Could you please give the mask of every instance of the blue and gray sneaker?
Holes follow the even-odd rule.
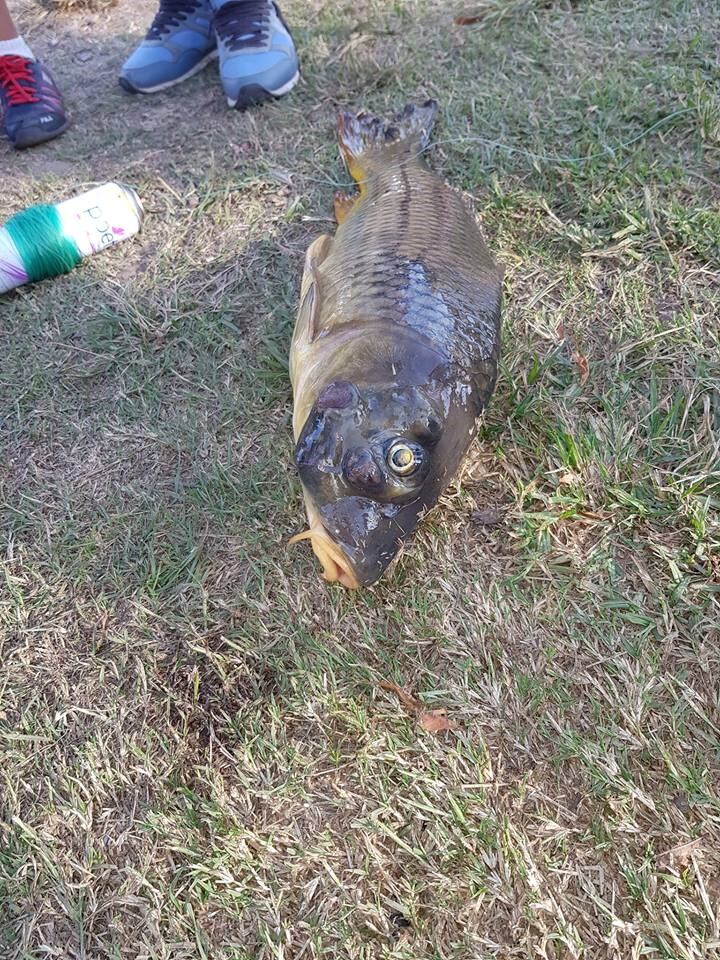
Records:
[[[214,22],[219,51],[221,81],[230,107],[240,109],[288,93],[296,84],[300,76],[297,56],[291,35],[277,5],[271,0],[211,0],[215,16]]]
[[[123,65],[119,79],[120,85],[129,92],[151,93],[166,89],[186,79],[196,73],[218,55],[212,21],[213,15],[209,0],[160,0],[159,9],[145,38]]]

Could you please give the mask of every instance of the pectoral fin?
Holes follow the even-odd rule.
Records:
[[[301,287],[300,303],[293,340],[300,340],[308,343],[312,342],[317,334],[321,302],[321,294],[319,281],[318,268],[329,254],[332,244],[332,238],[327,235],[321,235],[309,247],[306,254],[305,264]]]
[[[360,195],[352,196],[341,191],[337,191],[334,196],[333,207],[335,218],[338,224],[342,224],[350,214]]]

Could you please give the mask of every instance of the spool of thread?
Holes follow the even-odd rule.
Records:
[[[132,188],[113,182],[108,182],[80,195],[54,205],[35,205],[11,217],[0,230],[0,295],[25,283],[42,280],[69,272],[84,258],[136,234],[140,230],[143,214],[141,202]]]

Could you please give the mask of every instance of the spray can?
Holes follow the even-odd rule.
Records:
[[[138,233],[143,217],[142,205],[135,191],[130,187],[114,182],[109,182],[55,205],[38,205],[16,214],[0,230],[0,295],[23,284],[70,272],[82,259]]]

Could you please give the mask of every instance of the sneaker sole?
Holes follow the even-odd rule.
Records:
[[[150,87],[140,87],[131,83],[126,77],[121,75],[118,80],[120,86],[127,92],[133,94],[137,93],[148,94],[163,91],[183,82],[202,70],[211,62],[218,58],[218,50],[216,47],[188,71],[178,78]]]
[[[289,82],[274,90],[268,90],[258,84],[250,84],[241,89],[236,99],[227,98],[227,105],[234,109],[243,110],[249,107],[282,97],[293,89],[301,77],[299,69]]]
[[[13,147],[18,150],[27,149],[50,141],[61,135],[67,130],[70,125],[70,120],[66,119],[65,123],[60,127],[50,132],[26,139],[12,140],[10,141]]]

